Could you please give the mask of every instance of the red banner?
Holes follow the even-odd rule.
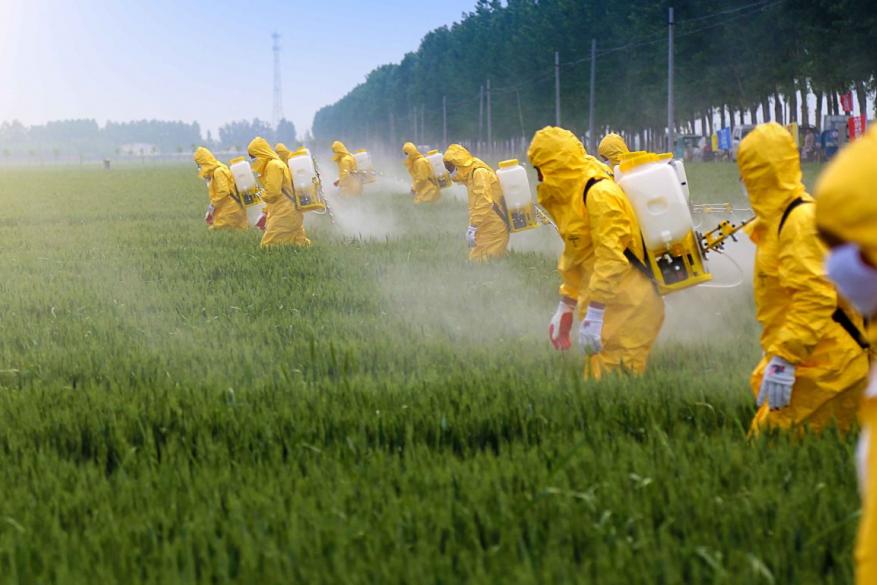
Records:
[[[848,114],[853,111],[853,97],[851,92],[840,95],[840,101],[841,107],[844,112]]]
[[[848,117],[848,132],[850,141],[862,136],[865,132],[866,128],[866,121],[867,119],[865,115]]]

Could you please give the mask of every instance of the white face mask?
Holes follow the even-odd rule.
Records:
[[[831,250],[826,262],[826,267],[829,279],[835,283],[840,294],[850,301],[860,313],[866,317],[874,316],[877,312],[877,270],[864,262],[860,248],[854,244],[848,244]]]

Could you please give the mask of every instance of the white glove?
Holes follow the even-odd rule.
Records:
[[[574,318],[574,312],[576,304],[573,299],[563,298],[559,303],[557,308],[549,324],[549,338],[554,348],[558,350],[568,350],[571,346],[571,342],[570,335]]]
[[[469,248],[474,248],[476,244],[476,237],[477,227],[469,225],[467,229],[466,235],[467,243]]]
[[[596,307],[592,304],[589,304],[586,314],[581,324],[579,331],[579,344],[583,349],[587,355],[599,353],[602,349],[602,331],[605,308]]]
[[[757,401],[760,408],[766,401],[772,411],[784,408],[790,403],[795,379],[795,366],[780,357],[773,356],[765,369]]]

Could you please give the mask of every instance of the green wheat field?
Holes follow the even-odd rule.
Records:
[[[545,332],[558,298],[551,228],[516,238],[516,253],[493,265],[469,265],[465,257],[466,204],[449,194],[435,207],[414,207],[403,182],[387,180],[370,187],[361,201],[337,201],[338,223],[309,216],[310,249],[258,250],[259,233],[209,234],[202,220],[208,197],[192,166],[0,169],[0,584],[211,583],[562,583],[851,583],[851,552],[858,516],[852,436],[746,438],[754,403],[747,379],[760,354],[744,243],[732,247],[747,272],[740,289],[697,289],[668,298],[668,322],[645,378],[583,382],[580,354],[551,351]],[[742,202],[735,168],[726,164],[691,165],[688,171],[694,200]],[[722,281],[734,281],[732,266],[722,257],[713,262]]]

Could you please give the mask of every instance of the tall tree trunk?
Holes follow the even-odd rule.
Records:
[[[730,124],[726,124],[726,120],[725,107],[723,104],[719,109],[720,117],[720,122],[721,126],[719,127],[724,128],[726,127]]]
[[[765,96],[762,100],[762,110],[763,122],[766,123],[771,120],[770,105],[770,101],[769,96]]]
[[[714,108],[708,108],[706,117],[708,134],[710,137],[714,132]]]
[[[840,115],[841,111],[840,101],[839,96],[839,92],[835,91],[831,92],[833,107],[833,115]]]
[[[780,124],[785,124],[785,120],[783,112],[783,103],[780,97],[779,91],[775,89],[773,99],[774,97],[774,121]]]
[[[758,107],[754,107],[750,107],[750,110],[751,124],[754,125],[758,123],[757,120]],[[741,126],[743,123],[741,118],[741,120]]]
[[[808,82],[806,80],[801,83],[801,120],[804,125],[810,125],[809,91]]]
[[[815,111],[816,117],[815,124],[820,130],[823,130],[823,109],[824,93],[819,91],[814,92],[816,99],[816,106]]]
[[[859,106],[859,115],[867,115],[867,95],[864,83],[860,81],[855,81],[855,90]]]
[[[798,107],[797,88],[795,83],[793,83],[790,90],[788,97],[789,113],[789,117],[788,119],[789,123],[798,122],[799,119],[798,114]]]

